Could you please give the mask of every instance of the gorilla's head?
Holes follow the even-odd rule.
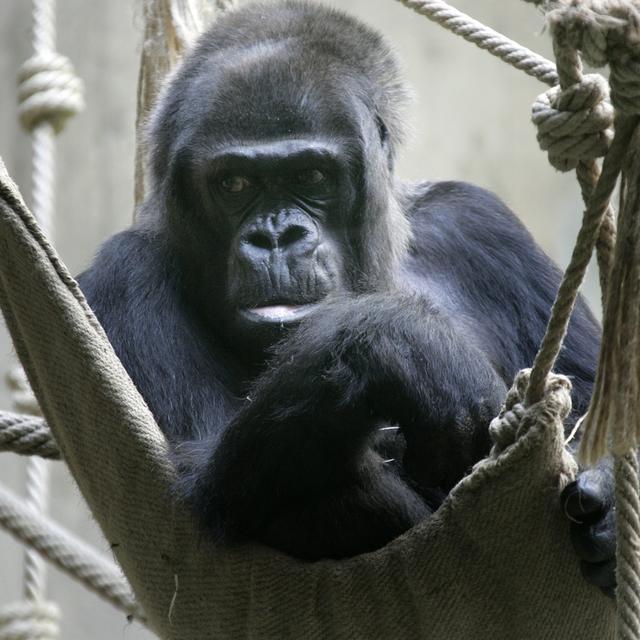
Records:
[[[407,95],[393,55],[379,35],[343,13],[304,2],[287,1],[275,4],[254,4],[223,16],[201,39],[171,81],[160,100],[150,128],[152,184],[144,212],[167,237],[178,264],[179,276],[189,299],[208,321],[224,328],[234,338],[274,340],[280,327],[294,324],[333,293],[379,290],[391,287],[408,240],[408,224],[396,199],[393,172],[394,157],[401,135],[400,113]]]

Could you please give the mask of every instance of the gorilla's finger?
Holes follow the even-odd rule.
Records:
[[[590,563],[598,563],[609,560],[615,557],[616,545],[615,520],[613,510],[609,510],[602,519],[593,524],[577,525],[579,524],[572,524],[571,529],[571,539],[574,547],[580,559]]]
[[[616,583],[615,570],[616,566],[615,559],[599,563],[593,563],[581,562],[582,573],[588,582],[603,589],[610,589],[615,588]]]
[[[582,472],[576,480],[568,485],[561,494],[561,500],[564,512],[569,519],[578,522],[593,522],[602,517],[612,504],[612,490],[609,477],[595,469]]]

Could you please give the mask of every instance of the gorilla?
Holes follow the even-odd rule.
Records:
[[[150,124],[149,193],[132,227],[107,241],[91,267],[79,277],[80,286],[126,368],[172,446],[179,475],[176,491],[216,542],[258,541],[304,560],[346,557],[375,550],[430,515],[450,490],[489,449],[488,423],[499,411],[515,372],[533,362],[559,281],[559,272],[508,208],[491,193],[462,182],[401,183],[393,167],[403,135],[402,111],[408,94],[392,52],[380,35],[342,12],[303,1],[252,4],[226,14],[204,34],[165,88]],[[602,588],[612,588],[614,564],[610,469],[585,471],[563,495],[564,505],[587,576]],[[573,379],[573,422],[587,408],[597,357],[599,326],[580,300],[556,369]]]

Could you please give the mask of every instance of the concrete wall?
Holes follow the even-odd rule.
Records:
[[[383,31],[395,45],[417,94],[411,112],[412,136],[399,164],[400,174],[407,178],[455,178],[473,181],[498,193],[522,217],[543,247],[563,265],[570,251],[582,208],[573,176],[555,174],[538,148],[529,114],[531,100],[544,88],[541,84],[449,34],[391,0],[343,0],[335,3]],[[141,20],[132,0],[93,1],[58,0],[58,49],[71,58],[86,87],[87,110],[68,124],[58,143],[58,228],[55,245],[74,273],[86,266],[103,238],[126,226],[131,218],[135,93]],[[0,154],[29,201],[30,148],[28,139],[17,124],[15,77],[19,65],[30,56],[30,5],[24,0],[1,0],[0,15]],[[129,626],[123,616],[54,570],[50,578],[51,597],[63,608],[63,637],[99,640],[122,636],[132,640],[151,636],[136,625]],[[458,0],[457,6],[530,47],[549,56],[549,47],[539,14],[530,5],[514,0]],[[53,465],[52,514],[61,522],[106,551],[106,546],[62,464]],[[0,531],[0,605],[20,597],[20,547]],[[20,492],[23,480],[23,461],[10,454],[0,454],[0,481]],[[0,325],[0,381],[13,363],[10,342]],[[9,407],[8,395],[0,383],[0,406]],[[598,297],[592,280],[589,291],[593,300]]]

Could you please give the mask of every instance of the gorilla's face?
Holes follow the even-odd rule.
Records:
[[[296,322],[313,310],[329,293],[343,287],[346,220],[353,205],[353,188],[343,154],[339,145],[308,139],[285,139],[248,146],[229,147],[216,154],[211,161],[211,177],[207,182],[212,204],[219,215],[224,216],[230,234],[226,270],[226,300],[232,323],[246,330],[261,330],[273,325],[279,328]]]

